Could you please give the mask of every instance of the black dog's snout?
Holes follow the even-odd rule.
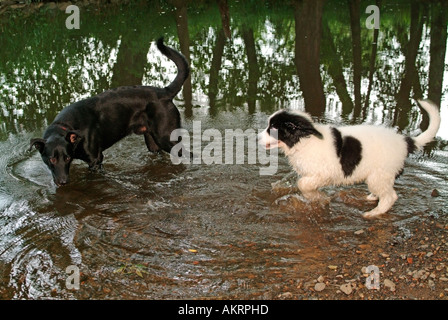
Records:
[[[67,178],[62,178],[55,180],[56,185],[59,186],[63,186],[69,183],[69,179]]]

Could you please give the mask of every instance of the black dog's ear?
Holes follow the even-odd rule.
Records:
[[[67,131],[66,140],[72,144],[76,145],[81,141],[83,137],[80,135],[79,131],[73,130],[68,132]]]
[[[30,152],[33,147],[33,146],[41,153],[43,152],[46,142],[46,140],[39,138],[35,138],[30,140],[30,146],[29,150]]]

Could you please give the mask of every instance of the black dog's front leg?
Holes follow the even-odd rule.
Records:
[[[93,159],[94,160],[89,161],[89,170],[94,171],[100,170],[100,172],[103,168],[102,162],[103,160],[103,155],[100,151],[98,157]]]
[[[152,136],[149,132],[145,132],[147,133],[144,133],[145,142],[147,147],[150,152],[159,152],[160,150],[159,146],[157,145]]]
[[[189,158],[191,162],[194,158],[194,157],[193,153],[187,150],[185,145],[182,146],[181,138],[180,138],[176,141],[172,141],[171,142],[170,137],[166,136],[161,139],[160,144],[161,149],[168,153],[169,153],[174,157],[185,158]],[[173,151],[172,148],[176,146],[176,151],[178,152]]]
[[[89,170],[94,171],[98,170],[98,169],[102,170],[102,165],[103,157],[102,150],[95,144],[88,146],[86,142],[83,144],[78,146],[75,150],[73,158],[81,160],[88,164]]]

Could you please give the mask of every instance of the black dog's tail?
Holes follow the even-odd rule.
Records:
[[[190,70],[188,63],[186,59],[182,54],[175,50],[169,47],[165,46],[163,42],[163,38],[159,38],[157,41],[157,47],[164,55],[175,63],[178,69],[178,73],[175,79],[165,88],[168,92],[170,97],[173,98],[181,89],[183,84],[189,75]]]

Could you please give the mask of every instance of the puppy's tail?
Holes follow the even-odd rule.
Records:
[[[163,38],[159,38],[157,41],[157,46],[161,53],[171,60],[175,63],[178,69],[178,73],[175,79],[165,88],[168,92],[170,98],[173,98],[181,89],[183,84],[189,75],[190,71],[188,63],[186,59],[182,54],[175,50],[169,47],[165,46],[163,42]]]
[[[422,132],[421,134],[411,139],[414,141],[416,149],[420,149],[428,143],[432,141],[436,135],[439,129],[441,120],[439,111],[437,105],[430,100],[426,99],[427,100],[418,100],[418,102],[423,109],[428,113],[429,117],[429,125],[426,131]]]

